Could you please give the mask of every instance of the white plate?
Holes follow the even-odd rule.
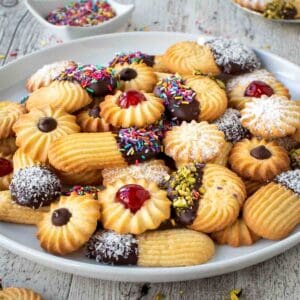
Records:
[[[116,16],[113,18],[98,25],[92,26],[83,27],[69,26],[61,26],[50,23],[46,20],[48,13],[59,7],[62,7],[71,2],[68,0],[25,0],[25,4],[34,17],[43,25],[47,27],[49,31],[50,31],[56,34],[65,41],[78,38],[107,33],[112,33],[117,31],[126,26],[128,21],[131,16],[134,9],[134,4],[122,4],[117,2],[113,0],[107,0],[108,2],[116,12]]]
[[[270,21],[282,23],[299,24],[300,24],[300,19],[271,19],[264,17],[263,13],[250,9],[246,7],[244,7],[237,3],[233,0],[232,1],[232,3],[240,9],[244,10],[246,13],[250,13],[251,14],[265,19]]]
[[[84,257],[81,251],[65,257],[58,257],[44,252],[40,247],[35,235],[35,228],[31,226],[25,226],[2,223],[0,221],[0,245],[15,253],[41,264],[66,272],[77,274],[83,276],[110,280],[142,282],[161,282],[185,280],[201,278],[222,274],[243,268],[263,261],[287,250],[300,242],[300,225],[288,238],[276,242],[261,240],[252,246],[248,247],[232,248],[228,246],[218,246],[215,257],[206,264],[190,267],[166,268],[151,268],[104,266]],[[45,64],[64,59],[72,59],[86,63],[106,63],[112,59],[114,53],[122,51],[139,50],[153,54],[163,53],[166,48],[173,43],[183,40],[197,40],[198,36],[180,33],[134,32],[130,33],[114,34],[78,40],[29,55],[0,69],[0,99],[12,99],[17,101],[26,94],[24,87],[25,79],[34,71]],[[272,72],[289,87],[294,99],[300,98],[299,82],[300,74],[300,67],[272,54],[262,51],[257,51],[265,67]]]

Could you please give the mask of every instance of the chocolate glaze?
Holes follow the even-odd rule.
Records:
[[[56,200],[61,194],[61,190],[62,186],[60,180],[55,174],[45,167],[34,166],[21,169],[15,172],[10,185],[10,189],[12,198],[17,204],[30,207],[34,209],[37,209],[43,206],[47,206]]]
[[[193,203],[190,207],[186,208],[180,209],[173,208],[173,214],[175,214],[175,221],[179,224],[184,225],[182,226],[191,225],[195,219],[196,218],[200,199],[193,199]],[[197,171],[197,175],[195,184],[193,190],[197,191],[201,188],[202,184],[203,174],[203,170],[206,164],[202,164],[198,163],[199,164],[195,164]],[[169,187],[167,191],[168,195],[168,196],[172,201],[176,200],[176,196],[171,192],[174,190]]]
[[[63,226],[67,224],[72,216],[71,212],[67,209],[65,208],[61,208],[56,210],[52,213],[52,217],[51,220],[53,225],[56,226]]]
[[[284,20],[285,19],[295,19],[296,16],[298,12],[296,8],[294,7],[289,7],[291,8],[286,7],[284,8],[283,9],[281,13]]]
[[[160,147],[161,142],[158,137],[156,141],[152,141],[155,142],[157,147],[153,147],[146,145],[140,149],[136,149],[132,155],[127,155],[127,151],[122,151],[127,144],[126,145],[126,140],[122,140],[118,135],[115,137],[121,153],[125,161],[129,164],[133,164],[137,162],[143,162],[155,157],[161,152],[161,148]]]
[[[163,152],[159,153],[156,157],[157,159],[161,159],[164,160],[164,161],[167,167],[168,166],[171,170],[175,171],[177,169],[176,166],[176,162],[169,156],[168,156]]]
[[[161,223],[159,227],[158,226],[157,230],[165,230],[178,228],[182,228],[183,226],[180,224],[176,223],[175,217],[177,216],[174,216],[174,218],[172,218],[174,222],[174,224],[171,219],[169,219]]]
[[[99,97],[105,96],[109,94],[112,94],[114,89],[117,87],[117,81],[115,78],[112,78],[108,79],[100,80],[87,86],[87,88],[92,90],[93,92],[88,91],[94,96]]]
[[[119,74],[120,80],[125,81],[129,81],[137,77],[138,74],[137,73],[134,69],[130,68],[125,68],[123,69],[119,72]]]
[[[133,235],[129,244],[127,243],[122,246],[124,247],[118,247],[117,242],[121,245],[123,241],[122,239],[111,242],[107,241],[105,235],[108,234],[108,231],[102,230],[98,230],[90,239],[87,244],[86,249],[86,256],[92,259],[96,259],[97,262],[106,264],[115,265],[137,265],[138,259],[138,245]],[[120,236],[120,235],[110,232],[109,234]],[[121,254],[122,250],[124,252]]]
[[[147,148],[142,148],[144,149],[140,151],[136,151],[133,155],[126,155],[126,152],[122,152],[122,155],[125,161],[129,164],[135,164],[137,161],[140,162],[146,161],[151,159],[152,158],[156,157],[157,153],[150,150],[149,152],[145,152],[147,151]],[[120,148],[122,148],[126,145],[122,143],[118,137],[116,137],[118,143]],[[142,156],[144,157],[142,160]]]
[[[50,117],[45,117],[40,119],[37,125],[38,129],[43,132],[50,132],[56,129],[57,127],[57,122],[54,118]]]
[[[153,67],[153,66],[155,62],[155,56],[153,55],[148,55],[144,57],[143,62],[148,66]]]
[[[272,155],[272,153],[263,145],[254,148],[250,151],[250,155],[255,158],[261,160],[270,158]]]
[[[185,121],[189,122],[193,120],[198,120],[200,113],[200,103],[195,99],[191,102],[187,104],[183,104],[171,97],[168,97],[166,101],[165,100],[166,113],[169,115],[171,119],[175,118],[180,121]],[[161,93],[158,86],[156,86],[153,92],[155,96],[160,97]]]
[[[170,98],[168,106],[167,104],[167,109],[172,117],[174,117],[181,121],[185,121],[189,122],[193,120],[198,120],[200,112],[200,106],[198,101],[194,99],[193,101],[188,104],[181,104],[183,103],[178,104],[178,102],[171,99]]]
[[[99,261],[100,262],[107,264],[118,265],[137,265],[138,259],[138,257],[136,253],[137,251],[137,244],[131,244],[131,250],[129,255],[125,258],[124,256],[120,256],[120,255],[116,258],[112,257],[108,257],[105,252],[104,252]]]
[[[193,205],[190,207],[186,209],[183,209],[176,213],[176,222],[180,224],[185,226],[187,225],[191,225],[195,219],[197,214],[197,212],[199,205],[199,201],[194,201]]]

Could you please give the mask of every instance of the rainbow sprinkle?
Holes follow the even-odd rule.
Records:
[[[67,191],[63,193],[64,195],[69,196],[74,192],[78,195],[81,196],[88,195],[92,195],[94,199],[97,199],[97,194],[100,190],[98,187],[94,186],[84,186],[76,185],[72,187]]]
[[[152,157],[161,152],[162,148],[159,136],[154,131],[147,129],[143,128],[139,128],[129,127],[131,128],[121,129],[118,134],[117,139],[119,145],[119,149],[125,157],[135,156],[136,158],[137,154],[142,161]],[[136,163],[140,162],[137,158]]]
[[[168,118],[164,113],[161,118],[153,124],[149,125],[146,129],[148,131],[153,131],[161,140],[165,137],[165,133],[170,130],[175,126],[179,126],[180,124],[180,122],[176,117],[172,118]]]
[[[89,92],[93,93],[94,92],[89,86],[94,83],[96,83],[103,80],[111,84],[107,86],[112,92],[115,79],[115,72],[112,68],[95,65],[88,64],[86,65],[80,65],[68,68],[63,72],[55,79],[60,80],[65,80],[76,81],[84,88]]]
[[[114,58],[109,64],[112,68],[113,67],[118,64],[122,65],[126,63],[130,64],[135,63],[144,63],[150,66],[153,66],[154,62],[154,56],[149,55],[141,52],[139,51],[135,51],[137,52],[121,53],[117,53]]]
[[[28,95],[24,96],[23,96],[19,102],[21,104],[25,104],[29,97]]]
[[[90,26],[94,26],[102,23],[116,16],[116,12],[114,10],[107,1],[103,0],[95,0],[97,1],[89,0],[82,0],[78,2],[71,2],[65,6],[56,9],[49,13],[46,19],[49,23],[56,25],[80,26],[81,27]]]
[[[179,107],[180,104],[190,104],[194,99],[196,95],[195,91],[190,88],[191,87],[186,86],[183,79],[177,74],[162,78],[157,84],[155,88],[155,95],[159,97],[164,100],[165,104],[168,105],[170,100],[170,99],[175,100],[175,101]]]

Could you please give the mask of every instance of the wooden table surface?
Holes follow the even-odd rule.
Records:
[[[204,33],[239,38],[252,46],[267,49],[286,58],[300,65],[300,53],[299,49],[300,41],[300,25],[291,25],[274,23],[251,15],[247,15],[235,7],[227,0],[128,0],[122,2],[135,3],[136,7],[132,20],[128,27],[130,31],[134,30],[179,31],[194,33]],[[212,278],[186,282],[155,284],[149,285],[148,294],[142,299],[154,299],[159,294],[164,295],[166,299],[223,299],[232,288],[243,288],[243,299],[300,299],[300,245],[264,263],[236,272]],[[44,267],[17,256],[4,249],[0,248],[0,275],[3,279],[5,286],[21,286],[31,288],[41,293],[45,299],[63,300],[68,299],[72,300],[82,299],[86,300],[95,299],[141,299],[143,284],[113,282],[89,279],[60,272]],[[10,0],[0,0],[0,66],[36,50],[61,42],[59,37],[50,35],[31,15],[26,9],[22,1],[14,7],[8,8],[1,7],[1,3]]]

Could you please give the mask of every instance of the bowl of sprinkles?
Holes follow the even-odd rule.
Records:
[[[77,0],[73,1],[67,0],[46,0],[42,1],[38,0],[25,0],[25,3],[28,9],[42,24],[65,40],[75,39],[82,37],[114,32],[118,31],[127,25],[129,19],[135,6],[131,4],[128,5],[122,4],[112,0]]]

